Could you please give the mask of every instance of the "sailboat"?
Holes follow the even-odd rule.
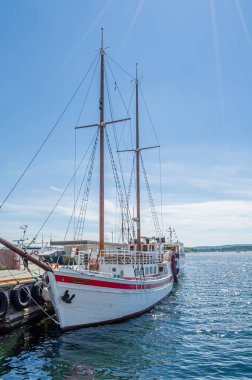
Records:
[[[171,254],[169,244],[165,244],[165,239],[160,237],[141,238],[140,184],[140,156],[138,102],[138,91],[139,81],[137,71],[135,82],[136,104],[136,139],[134,151],[135,158],[137,214],[134,220],[136,224],[136,239],[116,249],[106,249],[104,239],[104,137],[106,125],[112,123],[104,121],[104,63],[103,30],[102,33],[100,56],[100,95],[99,99],[100,117],[99,123],[93,125],[98,128],[100,143],[100,177],[99,200],[99,248],[94,259],[86,261],[87,253],[75,249],[77,264],[73,266],[52,268],[30,256],[24,251],[0,237],[0,243],[8,247],[23,257],[27,258],[45,270],[43,280],[48,290],[49,297],[53,305],[61,329],[65,331],[82,327],[121,321],[138,315],[151,309],[172,291],[176,269],[175,258]],[[122,121],[113,119],[113,123]]]

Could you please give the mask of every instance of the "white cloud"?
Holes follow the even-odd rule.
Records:
[[[211,164],[194,165],[189,162],[163,162],[162,166],[163,192],[163,215],[164,227],[170,225],[174,226],[180,239],[188,246],[196,245],[236,243],[251,243],[252,219],[252,178],[249,177],[247,168],[239,165]],[[29,229],[38,230],[56,202],[61,189],[55,186],[51,186],[47,193],[39,189],[33,189],[32,196],[15,203],[7,203],[1,211],[0,217],[1,233],[16,239],[19,225],[24,224],[29,224]],[[70,194],[66,194],[58,205],[45,228],[47,234],[51,233],[58,238],[62,238],[72,212],[73,200]],[[121,221],[119,203],[115,192],[106,190],[109,197],[105,202],[105,233],[110,234],[114,230],[114,238],[119,230]],[[85,225],[85,235],[89,237],[96,236],[99,226],[99,207],[97,195],[97,188],[92,186]],[[145,189],[143,184],[142,205],[142,234],[147,235],[154,235],[154,228]],[[159,180],[159,167],[151,164],[151,175],[149,179],[156,207],[160,209]],[[14,229],[11,234],[12,224]],[[76,210],[76,218],[79,211]],[[12,219],[14,224],[9,223]]]
[[[200,244],[205,245],[231,243],[251,243],[252,219],[252,201],[237,200],[229,201],[209,201],[197,203],[180,204],[165,206],[163,208],[163,220],[175,227],[180,238],[184,241],[186,245],[196,245]]]
[[[239,243],[251,243],[252,221],[252,201],[238,200],[222,200],[217,201],[212,201],[163,205],[163,215],[164,229],[170,225],[174,226],[178,236],[187,246],[200,245],[211,245]],[[21,238],[19,228],[23,223],[29,224],[28,233],[29,237],[34,236],[39,229],[44,219],[41,215],[42,210],[47,215],[49,211],[32,204],[28,207],[19,205],[8,205],[10,213],[15,215],[15,222],[11,221],[10,218],[5,218],[4,224],[1,220],[1,233],[2,237],[13,239]],[[72,208],[65,206],[59,206],[46,227],[42,231],[46,237],[52,236],[55,239],[62,239],[65,231],[68,219],[72,212]],[[90,239],[97,239],[98,233],[99,217],[98,215],[99,209],[97,204],[91,203],[88,210],[85,226],[85,236]],[[115,217],[114,213],[118,210],[112,200],[106,202],[105,229],[105,233],[110,238],[111,231],[114,231],[114,238],[116,235],[115,229],[120,230],[120,220],[119,216]],[[142,222],[142,234],[154,236],[154,227],[149,207],[143,207],[141,220]]]
[[[48,213],[52,210],[51,209],[46,201],[41,202],[36,199],[32,199],[30,200],[21,202],[20,204],[14,203],[7,203],[5,204],[4,213],[13,215],[13,213],[16,217],[19,216],[26,215],[27,217],[33,215],[37,215],[43,213]]]
[[[63,189],[53,186],[50,186],[50,188],[51,190],[56,192],[61,193],[63,192]]]

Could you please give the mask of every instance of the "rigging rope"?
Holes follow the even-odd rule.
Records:
[[[111,119],[114,120],[114,113],[113,111],[111,97],[109,89],[107,74],[106,70],[105,72],[105,75],[106,87],[109,103],[109,107],[110,111]],[[117,156],[121,172],[122,176],[122,180],[124,189],[124,193],[126,194],[126,190],[125,183],[124,179],[123,174],[121,163],[120,155],[118,153]],[[119,149],[117,135],[114,124],[113,125],[113,129],[116,146],[117,150]],[[123,130],[126,123],[125,121],[123,124]],[[128,112],[127,111],[127,116],[129,116]]]
[[[158,145],[160,145],[155,129],[154,124],[151,117],[147,104],[147,103],[144,97],[142,90],[141,83],[140,86],[140,92],[142,96],[146,110],[149,117],[152,128],[157,141]]]
[[[117,88],[121,99],[126,111],[127,115],[127,117],[129,117],[128,110],[125,103],[119,88],[117,84],[116,88]],[[107,64],[110,70],[110,71],[115,83],[117,83],[117,82],[114,76],[113,72],[107,59],[106,60]],[[106,59],[106,54],[105,57]]]
[[[91,154],[88,163],[88,164],[86,167],[86,168],[81,184],[78,193],[77,198],[75,198],[74,203],[73,211],[72,212],[68,225],[64,238],[65,241],[67,236],[71,223],[73,216],[74,218],[74,240],[75,238],[75,233],[76,229],[75,224],[75,214],[76,206],[78,202],[81,192],[84,182],[87,172],[88,168],[90,164],[90,160],[92,155],[92,152]],[[87,154],[93,142],[93,141],[98,139],[99,129],[97,129],[96,133],[90,143],[86,153]],[[75,177],[76,179],[76,174]]]
[[[90,71],[93,65],[97,58],[99,53],[97,53],[96,57],[95,57],[90,66],[88,70],[82,79],[80,83],[73,94],[62,112],[53,126],[44,140],[37,150],[36,152],[18,179],[4,199],[0,206],[0,211],[15,189],[36,158],[44,146],[55,129],[72,102],[81,87]]]
[[[31,241],[28,245],[27,248],[29,248],[31,244],[35,241],[36,241],[37,237],[45,225],[63,197],[68,188],[75,177],[75,176],[84,160],[90,148],[91,144],[94,139],[94,137],[89,146],[87,150],[83,156],[76,169],[74,173],[71,177],[64,190],[58,199],[56,203],[47,217],[42,225],[39,230]]]
[[[135,81],[135,77],[133,76],[119,64],[111,57],[106,53],[106,56],[117,66],[124,72],[132,79]]]
[[[91,153],[89,167],[87,180],[84,193],[80,210],[80,212],[75,232],[74,240],[81,241],[83,236],[84,227],[87,209],[89,194],[91,183],[93,171],[95,156],[97,146],[98,138],[98,130],[95,142]]]
[[[77,119],[76,122],[76,127],[77,127],[82,113],[84,108],[90,91],[94,78],[98,65],[99,61],[98,57],[97,59],[97,62],[92,76],[87,90],[86,95],[83,102],[82,106]]]
[[[140,154],[142,165],[147,191],[151,209],[156,233],[159,237],[161,235],[161,231],[159,222],[154,203],[149,184],[147,176],[143,162],[142,156]],[[154,134],[159,145],[160,145],[154,126],[145,98],[143,94],[142,88],[140,84],[140,90],[144,103],[147,112]],[[163,230],[163,208],[162,203],[163,205],[162,197],[161,168],[161,164],[160,149],[159,152],[159,156],[160,176],[160,180],[161,212],[161,216],[162,232]],[[135,78],[125,70],[106,53],[106,58],[108,57],[114,63],[135,81]],[[131,190],[132,184],[132,173],[130,180],[128,192],[126,196],[127,208],[128,206],[129,198]],[[116,84],[117,89],[117,82],[115,78],[108,60],[107,59],[108,66],[111,72],[113,78]],[[120,90],[118,89],[120,95],[127,112],[128,114],[128,111],[122,98]],[[118,150],[118,145],[117,136],[115,136],[115,140],[117,145]],[[121,162],[119,158],[119,164],[121,169]],[[124,189],[125,191],[125,184],[123,180]],[[133,93],[131,98],[130,103],[131,104]],[[123,130],[121,135],[122,137]],[[133,147],[133,142],[132,145]]]
[[[60,325],[60,323],[50,315],[48,314],[44,308],[40,305],[39,304],[26,289],[25,287],[23,288],[27,295],[28,296],[32,299],[32,300],[41,310],[46,316],[52,320],[55,324]],[[52,300],[50,298],[50,301],[52,304],[54,308],[54,310],[56,310],[56,306]]]
[[[163,203],[162,184],[162,179],[161,160],[161,152],[159,147],[159,173],[160,179],[159,177],[160,183],[160,193],[161,209],[160,213],[161,221],[162,235],[163,233]],[[142,89],[141,82],[140,85],[140,92],[143,99],[146,110],[149,117],[150,122],[155,136],[157,141],[158,145],[160,145],[159,140],[157,136],[153,121],[152,120],[144,95]]]
[[[126,202],[127,208],[129,211],[129,202],[132,188],[134,173],[135,175],[135,159],[136,155],[133,156],[133,161],[132,166],[130,179],[129,184],[128,191],[126,197]],[[135,238],[135,230],[133,222],[132,224],[132,236],[134,240]],[[134,212],[132,213],[134,214]],[[134,215],[132,216],[134,217]]]
[[[133,182],[133,178],[135,170],[134,171],[135,165],[135,156],[136,158],[135,154],[133,157],[133,161],[132,166],[130,178],[129,185],[126,198],[127,204],[129,203],[132,187]]]
[[[68,232],[68,230],[70,226],[72,218],[74,215],[73,227],[73,231],[75,231],[75,227],[76,223],[75,214],[76,196],[76,176],[74,176],[74,201],[72,214],[65,234],[64,240],[66,240],[66,236]],[[77,135],[77,131],[75,128],[75,132],[74,153],[74,172],[76,171],[77,153],[77,141],[76,137]]]
[[[133,231],[131,218],[130,218],[128,209],[126,204],[124,198],[117,170],[112,151],[107,131],[105,128],[105,134],[109,151],[114,177],[115,182],[118,194],[119,201],[122,212],[122,220],[128,227],[128,234],[132,231]]]
[[[127,195],[124,177],[122,168],[121,159],[120,155],[117,153],[118,162],[119,164],[122,181],[124,192],[124,196],[123,194],[120,183],[119,177],[117,171],[116,165],[113,156],[112,151],[108,137],[106,134],[108,146],[110,150],[110,154],[113,171],[116,184],[116,186],[119,192],[118,197],[119,195],[119,201],[122,212],[122,218],[125,213],[124,217],[126,218],[126,222],[128,227],[128,238],[130,234],[130,229],[133,234],[133,226],[127,200],[125,203],[124,197],[125,195],[125,199],[127,199]],[[105,71],[106,88],[109,102],[109,106],[110,110],[111,118],[114,119],[113,111],[110,92],[108,83],[107,72]],[[116,131],[114,125],[113,126],[114,135],[117,151],[119,148],[118,141]],[[128,111],[126,108],[127,115],[129,115]],[[113,73],[112,74],[112,75],[115,81],[115,79]],[[124,106],[125,102],[123,101]],[[123,241],[123,237],[122,235],[122,239]],[[122,97],[120,98],[123,100]]]
[[[78,116],[76,122],[75,126],[77,127],[82,113],[86,103],[93,81],[98,65],[99,61],[99,57],[97,54],[97,62],[92,76],[90,82],[89,86],[80,111]],[[74,178],[74,207],[73,211],[74,219],[74,224],[73,229],[75,232],[75,222],[76,224],[75,215],[76,196],[76,178]],[[76,169],[76,164],[77,146],[76,134],[77,132],[75,128],[75,149],[74,153],[75,157],[74,170]],[[67,228],[67,231],[65,235],[65,239],[68,231],[68,229]],[[71,224],[71,220],[70,218],[70,222]]]
[[[155,209],[154,201],[152,196],[148,180],[146,171],[144,165],[142,156],[140,153],[140,156],[142,168],[144,175],[145,182],[148,195],[150,205],[153,219],[154,225],[155,230],[158,237],[161,236],[161,231],[159,222],[156,210]]]
[[[161,208],[160,212],[161,222],[161,226],[162,236],[163,234],[163,229],[164,231],[163,226],[163,200],[162,183],[162,178],[161,161],[161,151],[159,146],[159,167],[160,171],[159,175],[160,183],[160,198]]]
[[[130,109],[133,96],[134,92],[134,88],[133,88],[129,104],[129,106],[127,107],[123,98],[120,90],[117,84],[116,87],[117,89],[123,104],[126,111],[126,112],[127,117],[130,117],[129,113],[129,109]],[[105,54],[105,58],[111,74],[115,83],[117,83],[116,79],[109,63]],[[117,140],[117,149],[119,149],[120,144],[124,130],[125,124],[127,123],[124,123],[119,141],[119,143]],[[132,132],[131,127],[130,129],[131,143],[133,147],[133,143]],[[105,76],[107,75],[105,71]],[[107,77],[106,80],[107,82]],[[108,89],[108,86],[107,87]]]

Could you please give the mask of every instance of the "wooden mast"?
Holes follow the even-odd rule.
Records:
[[[99,124],[93,124],[82,126],[75,127],[75,129],[94,127],[99,127],[100,147],[100,177],[99,212],[99,248],[100,252],[104,250],[105,246],[104,241],[104,136],[105,128],[107,124],[113,124],[121,122],[130,120],[130,118],[109,121],[107,122],[104,121],[104,55],[105,55],[103,43],[103,28],[101,28],[101,37],[100,60],[100,96],[99,100],[100,118]]]
[[[138,98],[138,83],[139,85],[138,78],[138,64],[136,64],[136,82],[135,80],[136,88],[136,192],[137,212],[137,250],[141,252],[141,238],[140,219],[140,159],[139,138],[139,127]]]
[[[99,242],[100,240],[99,246],[100,252],[104,250],[104,126],[104,70],[104,59],[103,36],[103,28],[101,28],[101,44],[100,55],[101,59],[100,72],[100,99],[99,103],[100,113],[100,122],[99,126],[100,134],[100,217],[99,238]]]

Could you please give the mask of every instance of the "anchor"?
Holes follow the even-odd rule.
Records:
[[[70,298],[69,291],[70,290],[66,290],[63,296],[61,297],[62,301],[69,304],[73,302],[72,301],[75,296],[75,294],[73,294]]]

